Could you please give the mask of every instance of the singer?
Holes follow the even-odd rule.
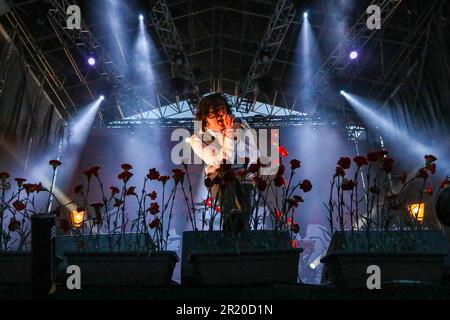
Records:
[[[214,93],[201,99],[197,108],[196,121],[201,122],[201,130],[193,135],[190,141],[193,151],[205,162],[205,178],[213,180],[221,174],[220,169],[222,164],[227,164],[227,170],[231,170],[234,174],[239,173],[233,181],[221,186],[215,184],[211,189],[212,197],[217,200],[221,210],[222,217],[222,227],[224,231],[239,232],[249,229],[249,222],[252,206],[252,194],[254,187],[252,174],[246,172],[247,166],[257,162],[257,146],[255,134],[238,134],[236,133],[251,129],[245,121],[235,119],[232,113],[230,105],[225,96],[219,93]],[[246,159],[245,164],[237,159]]]

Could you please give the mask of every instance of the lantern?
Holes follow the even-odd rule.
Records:
[[[411,204],[409,207],[409,212],[413,218],[420,222],[423,222],[425,213],[425,205],[424,203],[421,203],[417,204]]]
[[[78,209],[71,212],[72,222],[74,227],[79,228],[83,225],[85,217],[85,213],[84,210],[80,209]]]

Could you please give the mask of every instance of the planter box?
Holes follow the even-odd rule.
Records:
[[[220,231],[207,232],[184,232],[182,240],[182,250],[181,281],[183,285],[217,286],[224,285],[252,285],[272,283],[298,283],[298,266],[301,249],[293,249],[289,232],[261,231],[250,231],[241,233],[237,236],[233,236]]]
[[[382,282],[411,281],[438,284],[442,283],[444,259],[447,254],[445,249],[448,241],[440,231],[392,231],[385,233],[372,231],[367,238],[367,232],[338,232],[334,234],[326,256],[320,260],[324,265],[322,277],[322,284],[331,284],[336,286],[355,287],[366,287],[368,277],[367,268],[372,265],[380,266]],[[372,239],[369,246],[367,239]]]
[[[2,252],[0,255],[0,285],[31,285],[31,270],[32,266],[31,253],[26,253]]]
[[[80,267],[81,271],[81,282],[82,286],[124,286],[150,287],[169,286],[175,266],[179,259],[174,252],[158,252],[149,254],[148,252],[105,252],[101,253],[91,252],[65,252],[69,265],[76,265]]]

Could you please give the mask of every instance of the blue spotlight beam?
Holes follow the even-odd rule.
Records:
[[[194,74],[188,57],[185,51],[180,37],[168,7],[165,0],[159,0],[157,1],[150,1],[152,5],[152,9],[150,13],[150,17],[154,28],[160,40],[164,50],[172,66],[172,72],[174,76],[183,78],[187,84],[184,90],[183,95],[188,102],[192,112],[195,113],[195,107],[199,98],[198,87],[196,83]],[[182,57],[182,63],[177,63],[175,57]]]
[[[344,71],[352,61],[349,61],[347,54],[343,54],[348,48],[349,44],[359,48],[359,50],[363,49],[377,33],[377,30],[369,30],[367,27],[367,15],[365,11],[364,12],[331,54],[323,64],[319,70],[310,81],[313,90],[317,92],[315,96],[320,97],[326,96],[322,93],[327,89],[326,83],[329,77],[333,75],[338,70]],[[404,0],[375,0],[370,3],[379,6],[381,10],[382,24],[385,24],[393,15],[402,2]],[[301,100],[304,95],[304,87],[300,92],[297,98]],[[295,104],[291,107],[294,108]]]
[[[66,27],[66,19],[67,21],[66,9],[72,5],[77,5],[77,1],[73,0],[70,2],[67,0],[48,0],[54,9],[51,13],[50,17],[59,28],[72,43],[83,55],[87,56],[93,51],[97,58],[96,69],[101,76],[107,75],[109,81],[117,88],[116,91],[117,108],[121,118],[124,119],[125,115],[121,106],[127,106],[134,109],[134,113],[142,113],[144,105],[154,108],[151,103],[142,98],[138,95],[120,70],[103,47],[94,36],[82,18],[81,23],[81,30],[71,30]]]
[[[238,110],[240,106],[244,106],[245,112],[249,112],[254,109],[258,92],[257,83],[257,79],[268,74],[282,44],[296,13],[296,11],[290,0],[280,0],[277,5],[273,14],[267,30],[258,50],[241,89],[241,98],[237,108]],[[267,53],[265,61],[261,57],[265,51]]]

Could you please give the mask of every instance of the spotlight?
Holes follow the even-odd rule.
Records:
[[[265,64],[269,63],[271,58],[271,54],[270,50],[266,49],[263,49],[260,54],[260,58],[263,63]]]
[[[343,91],[342,89],[340,92],[341,95],[344,95],[345,93],[344,89]]]
[[[308,19],[308,13],[306,10],[306,13],[305,11],[303,15],[304,19]]]
[[[141,13],[139,16],[139,19],[142,23],[144,21],[144,17]]]
[[[173,62],[174,61],[176,65],[181,66],[184,64],[185,60],[184,55],[180,52],[176,52],[173,58]]]
[[[100,101],[104,101],[105,99],[104,95],[101,95],[99,98]]]
[[[88,63],[90,66],[94,66],[96,64],[96,60],[95,58],[91,56],[91,57],[88,58]]]
[[[316,265],[313,263],[312,262],[309,266],[310,268],[314,270],[315,268],[316,270]]]
[[[356,51],[352,51],[350,54],[350,59],[354,60],[358,58],[358,52]]]

